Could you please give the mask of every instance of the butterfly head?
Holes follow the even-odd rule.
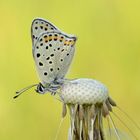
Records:
[[[55,82],[49,83],[48,83],[44,85],[41,83],[40,82],[37,86],[36,92],[40,94],[44,94],[48,92],[51,92],[51,94],[55,94],[57,90],[61,87],[62,83],[58,83],[54,81]]]
[[[46,93],[47,92],[45,87],[44,87],[40,82],[37,86],[36,92],[42,94]]]

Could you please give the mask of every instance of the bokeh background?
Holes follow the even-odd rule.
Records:
[[[107,85],[110,91],[110,95],[117,103],[124,110],[140,125],[140,44],[140,0],[69,0],[23,0],[0,0],[0,140],[54,140],[61,118],[61,103],[48,94],[42,95],[35,93],[34,89],[32,89],[14,101],[13,98],[15,91],[34,83],[39,83],[32,56],[32,47],[30,35],[30,28],[32,20],[37,17],[41,17],[47,19],[59,27],[59,28],[68,33],[75,34],[78,38],[75,56],[69,72],[66,78],[79,78],[84,77],[98,79]],[[69,126],[69,116],[68,114],[63,123],[59,133],[58,140],[66,140]],[[140,131],[120,112],[116,110],[115,111],[134,133],[140,139]],[[129,135],[128,130],[114,117],[113,117],[117,127],[124,133]],[[135,139],[131,137],[130,139]]]

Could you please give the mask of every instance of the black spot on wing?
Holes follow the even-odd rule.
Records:
[[[32,38],[35,39],[35,35],[33,35]]]
[[[36,56],[39,57],[40,57],[40,53],[37,53]]]
[[[49,64],[52,64],[52,61],[49,61]]]
[[[52,57],[55,55],[53,54],[49,55]]]
[[[40,26],[40,29],[43,29],[43,26]]]
[[[44,72],[44,75],[47,76],[47,72]]]
[[[49,44],[50,47],[52,47],[52,44]]]
[[[51,57],[47,57],[46,60],[49,60],[50,58]]]
[[[65,50],[63,49],[60,51],[63,52]]]
[[[35,26],[35,30],[39,29],[37,28],[39,27]]]
[[[43,66],[43,63],[41,62],[39,62],[39,66]]]
[[[52,41],[52,34],[49,34],[49,41]]]
[[[43,43],[41,43],[40,46],[43,46]]]
[[[49,40],[50,41],[52,41],[51,37]]]

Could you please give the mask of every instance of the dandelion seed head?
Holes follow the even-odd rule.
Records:
[[[65,103],[78,104],[90,104],[103,103],[108,97],[108,90],[106,86],[100,82],[96,80],[89,79],[83,78],[79,79],[73,80],[72,81],[64,83],[64,84],[61,89],[61,93],[60,97],[64,100]]]

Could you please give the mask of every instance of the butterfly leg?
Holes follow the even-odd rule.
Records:
[[[50,89],[49,87],[48,91],[52,94],[50,95],[55,95],[56,94],[56,90],[58,89],[54,89],[52,88]]]

